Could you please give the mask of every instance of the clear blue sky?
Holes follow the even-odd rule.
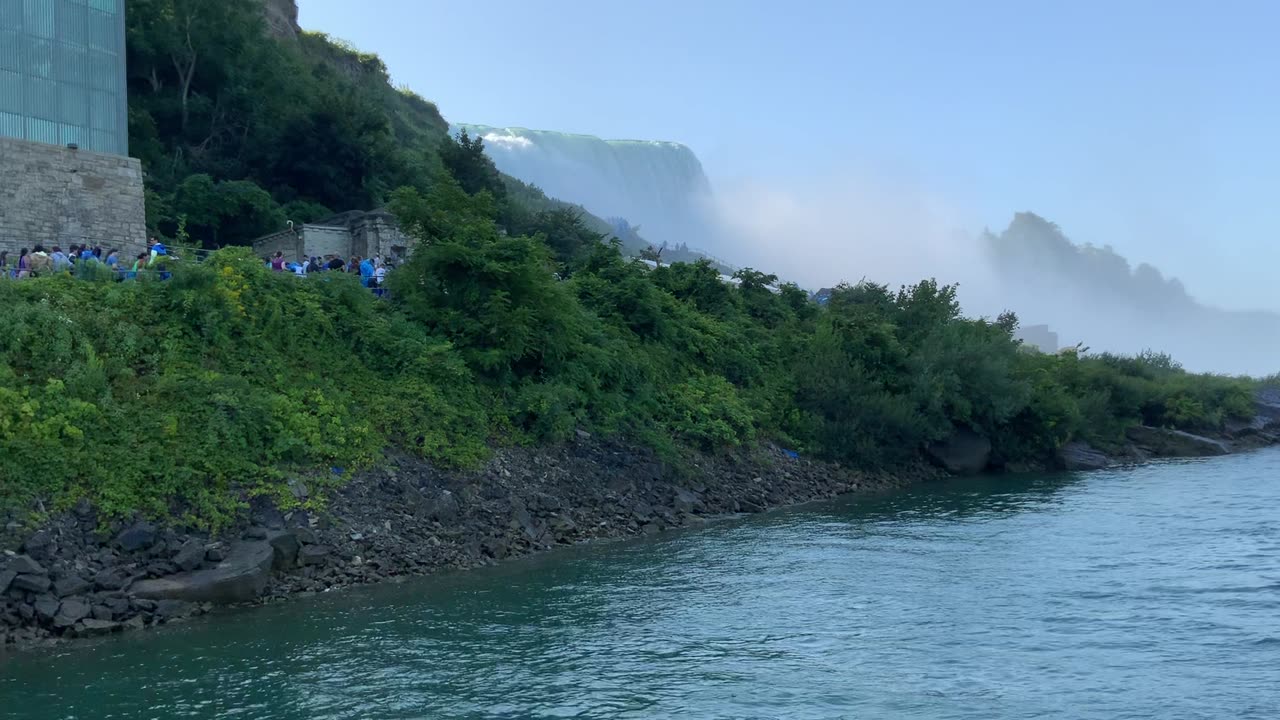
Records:
[[[1147,261],[1180,278],[1202,299],[1222,306],[1280,308],[1275,278],[1280,257],[1280,42],[1280,2],[1072,2],[764,0],[492,0],[482,3],[423,0],[300,0],[302,27],[329,33],[384,57],[394,80],[437,102],[448,120],[684,142],[699,154],[714,185],[747,179],[799,184],[849,174],[912,183],[967,209],[979,224],[1002,228],[1014,211],[1031,210],[1059,223],[1077,241],[1112,245],[1134,262]]]

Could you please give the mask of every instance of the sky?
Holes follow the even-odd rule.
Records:
[[[1075,241],[1112,246],[1134,264],[1145,261],[1182,280],[1199,300],[1222,307],[1280,309],[1276,283],[1280,222],[1280,47],[1274,40],[1280,2],[1103,2],[790,0],[490,0],[484,3],[426,0],[300,0],[300,24],[381,55],[395,81],[436,102],[447,120],[686,143],[698,154],[715,188],[765,184],[781,188],[888,186],[945,203],[968,230],[1003,229],[1014,212],[1030,210],[1055,222]]]

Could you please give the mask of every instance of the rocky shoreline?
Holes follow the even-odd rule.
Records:
[[[700,458],[677,469],[643,449],[594,439],[584,433],[574,442],[557,447],[500,449],[480,471],[445,471],[419,459],[394,455],[378,468],[360,474],[330,497],[323,513],[283,512],[261,498],[253,502],[245,523],[216,537],[140,522],[102,525],[93,507],[85,502],[28,533],[10,522],[0,543],[0,648],[24,648],[164,624],[212,611],[217,606],[273,602],[296,596],[450,569],[467,569],[579,542],[657,533],[727,515],[749,513],[852,493],[887,491],[946,474],[923,463],[891,473],[865,473],[798,457],[771,446],[733,455]],[[299,499],[309,492],[304,479],[290,484]]]
[[[853,493],[879,493],[951,474],[966,474],[989,466],[990,444],[966,435],[928,450],[935,465],[922,463],[890,473],[867,473],[802,458],[772,446],[721,456],[703,456],[678,467],[664,463],[649,451],[580,434],[574,442],[554,447],[501,449],[478,471],[445,471],[415,457],[391,456],[379,467],[359,474],[329,498],[324,512],[281,511],[264,499],[255,499],[243,523],[217,536],[156,526],[146,522],[104,524],[86,501],[31,531],[11,520],[0,535],[0,651],[165,624],[212,611],[215,607],[281,601],[291,597],[450,569],[466,569],[584,541],[659,533],[726,515],[750,513]],[[1260,398],[1258,418],[1215,439],[1159,428],[1132,428],[1126,448],[1110,456],[1079,442],[1064,446],[1058,464],[1068,469],[1089,470],[1162,458],[1222,455],[1280,443],[1280,397]],[[289,483],[296,498],[305,501],[310,491],[304,478]]]

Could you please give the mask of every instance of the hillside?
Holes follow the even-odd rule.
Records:
[[[1047,322],[1069,343],[1079,342],[1117,352],[1134,353],[1153,348],[1175,355],[1190,367],[1224,372],[1266,375],[1275,372],[1280,351],[1280,314],[1258,311],[1233,311],[1210,307],[1198,301],[1178,279],[1168,278],[1148,263],[1134,266],[1112,249],[1073,242],[1060,227],[1032,213],[1019,213],[1000,234],[986,232],[981,240],[989,263],[995,270],[1004,307],[1015,307],[1028,322]]]

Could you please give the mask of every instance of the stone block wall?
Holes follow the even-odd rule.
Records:
[[[0,137],[0,249],[15,253],[22,247],[86,244],[137,251],[146,247],[145,200],[141,165],[137,159]]]

